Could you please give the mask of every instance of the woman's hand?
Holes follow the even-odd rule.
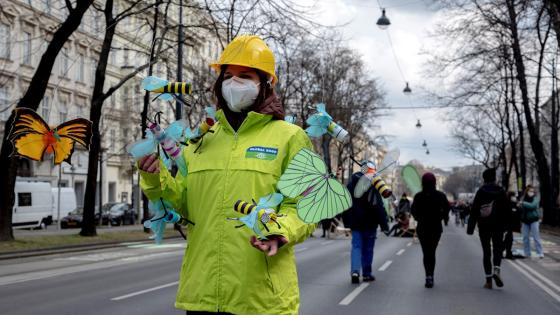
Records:
[[[279,248],[288,242],[283,236],[269,236],[267,240],[260,240],[255,236],[251,236],[250,241],[251,245],[255,248],[265,253],[269,256],[274,256],[277,252]]]
[[[140,159],[138,162],[139,169],[146,172],[154,174],[158,174],[160,171],[160,166],[159,160],[156,154],[151,154]]]

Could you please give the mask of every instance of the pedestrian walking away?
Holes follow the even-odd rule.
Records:
[[[492,278],[498,287],[503,287],[503,281],[501,277],[501,263],[503,252],[503,237],[506,226],[509,204],[505,190],[496,184],[496,170],[492,168],[484,170],[483,175],[484,185],[477,190],[471,209],[467,230],[467,234],[472,235],[477,224],[483,253],[483,264],[486,280],[483,288],[493,289]]]
[[[436,260],[436,252],[443,230],[441,222],[443,221],[447,223],[450,209],[450,204],[445,194],[440,191],[436,190],[436,179],[434,175],[428,172],[422,176],[422,191],[416,194],[413,201],[411,209],[413,217],[417,222],[417,233],[421,246],[423,254],[423,263],[425,271],[425,288],[432,288],[434,285],[434,275]]]
[[[534,240],[537,257],[543,258],[544,256],[542,245],[540,237],[539,224],[540,219],[539,206],[540,201],[537,195],[536,196],[534,186],[528,185],[523,195],[519,204],[521,211],[522,232],[524,249],[524,257],[531,257],[531,251],[530,236]]]
[[[294,245],[305,240],[316,228],[316,224],[306,224],[298,218],[295,199],[285,198],[277,210],[284,215],[277,218],[278,225],[270,225],[263,233],[266,239],[257,239],[250,229],[237,229],[228,218],[235,216],[233,207],[237,200],[249,200],[273,193],[279,178],[295,155],[303,148],[312,148],[311,141],[301,128],[284,120],[284,108],[274,92],[276,80],[274,54],[260,37],[244,34],[235,38],[224,50],[219,60],[210,66],[219,74],[214,86],[214,95],[217,101],[216,125],[198,143],[184,147],[182,154],[188,162],[188,177],[178,173],[176,177],[171,176],[164,165],[154,154],[139,160],[142,190],[150,200],[162,198],[168,200],[184,217],[197,224],[187,226],[188,244],[183,258],[175,307],[191,313],[210,312],[238,314],[298,314],[299,294]]]
[[[350,271],[352,283],[359,283],[360,272],[361,272],[363,281],[374,281],[375,277],[372,272],[372,268],[377,229],[379,225],[382,231],[387,235],[388,229],[387,216],[380,193],[372,186],[369,189],[361,198],[354,198],[354,188],[363,173],[357,172],[353,174],[351,179],[347,186],[353,198],[352,207],[343,213],[343,220],[346,227],[350,228],[352,232],[351,267]]]

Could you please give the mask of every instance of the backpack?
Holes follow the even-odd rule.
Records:
[[[489,217],[492,213],[492,212],[494,201],[492,201],[489,203],[481,205],[480,210],[480,216],[481,218],[485,218]]]

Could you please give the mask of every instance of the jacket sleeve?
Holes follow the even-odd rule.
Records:
[[[446,225],[448,223],[449,219],[449,213],[451,209],[451,207],[448,200],[446,195],[443,193],[441,193],[442,211],[442,218]]]
[[[540,199],[536,197],[534,197],[532,202],[528,202],[524,201],[522,203],[523,208],[527,209],[528,210],[533,210],[538,208],[540,201]]]
[[[411,207],[411,213],[414,218],[417,222],[420,222],[421,220],[421,211],[419,208],[418,202],[419,198],[417,193],[414,197]]]
[[[184,192],[186,189],[186,180],[179,172],[176,178],[171,175],[161,160],[160,161],[160,170],[159,174],[150,173],[140,170],[139,169],[140,179],[140,186],[146,196],[149,200],[155,200],[162,198],[170,202],[174,208],[180,212],[182,212],[186,209],[182,209]]]
[[[308,224],[302,221],[298,216],[296,208],[299,198],[285,198],[279,207],[278,212],[284,216],[278,218],[279,227],[274,224],[269,225],[269,231],[263,234],[266,236],[278,235],[282,236],[287,240],[289,244],[295,244],[303,242],[316,228],[318,224]],[[305,148],[312,149],[312,144],[310,140],[303,130],[299,129],[290,140],[289,143],[288,153],[286,161],[283,161],[282,172],[286,170],[287,166],[291,160],[301,149]]]
[[[480,211],[480,189],[476,194],[472,204],[471,206],[469,218],[467,228],[467,234],[472,235],[474,232]]]

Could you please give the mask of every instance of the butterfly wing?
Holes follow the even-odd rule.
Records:
[[[258,204],[257,202],[257,207],[266,209],[275,207],[281,203],[283,199],[283,195],[279,193],[274,193],[260,198]]]
[[[277,187],[282,194],[287,197],[294,198],[311,189],[323,180],[327,173],[327,168],[325,164],[318,155],[309,150],[304,148],[297,153],[290,162],[286,170],[282,175],[277,183]]]
[[[61,124],[55,129],[60,138],[60,141],[56,142],[53,147],[54,155],[54,164],[59,164],[65,161],[71,165],[71,157],[74,150],[74,146],[76,142],[82,145],[89,150],[92,134],[92,122],[86,119],[78,118]]]
[[[415,195],[422,190],[422,188],[421,179],[415,167],[409,164],[404,167],[401,171],[401,175],[405,183],[412,194],[413,195]]]
[[[361,176],[356,185],[354,188],[354,197],[357,198],[361,198],[367,190],[371,187],[372,179],[372,175],[370,174],[366,174],[362,176]]]
[[[297,208],[298,215],[301,220],[307,223],[316,223],[324,219],[333,217],[351,207],[352,203],[352,199],[350,194],[346,187],[336,180],[331,178],[323,181],[310,193],[298,201]]]
[[[50,128],[46,123],[36,112],[28,108],[18,108],[14,110],[15,112],[15,117],[10,132],[9,138],[12,142],[14,147],[14,154],[38,161],[42,161],[46,149],[48,144],[45,137],[50,132]]]

